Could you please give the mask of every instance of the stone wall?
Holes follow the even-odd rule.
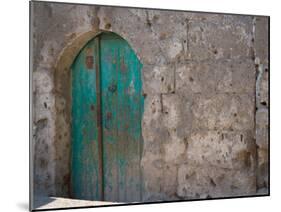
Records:
[[[268,17],[262,17],[154,10],[51,3],[31,2],[32,24],[32,40],[33,121],[34,171],[34,195],[69,196],[70,133],[69,104],[68,96],[71,90],[66,89],[70,82],[70,73],[69,68],[78,51],[101,30],[113,31],[128,41],[143,64],[142,75],[145,102],[142,126],[144,145],[141,163],[144,187],[143,201],[168,200],[220,197],[257,194],[257,190],[266,194],[268,187],[268,119],[268,21]]]
[[[257,155],[257,160],[258,164],[257,169],[257,188],[259,193],[267,193],[269,184],[268,180],[268,173],[269,169],[268,165],[269,157],[268,153],[269,147],[269,119],[268,121],[269,113],[269,98],[268,94],[269,84],[269,60],[268,62],[269,54],[268,50],[269,40],[268,33],[269,27],[269,23],[267,18],[256,17],[254,22],[255,42],[254,48],[255,54],[256,80],[256,133]]]

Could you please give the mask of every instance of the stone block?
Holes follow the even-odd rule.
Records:
[[[163,154],[162,143],[166,141],[169,137],[168,131],[166,129],[163,125],[162,110],[161,98],[160,95],[147,95],[145,99],[145,104],[144,108],[145,108],[142,121],[142,135],[145,142],[144,141],[143,148],[143,154],[146,154],[147,152],[152,153],[159,156]],[[146,160],[146,156],[142,156],[143,160]],[[150,160],[150,158],[147,159]]]
[[[143,124],[148,124],[154,120],[156,121],[161,117],[162,107],[161,100],[161,96],[159,95],[146,95],[144,101],[144,108],[145,108],[143,116]]]
[[[179,199],[176,197],[177,189],[177,166],[170,164],[165,163],[162,159],[157,156],[151,154],[149,157],[153,160],[143,161],[143,166],[144,186],[145,190],[143,199],[146,201],[155,201],[162,200],[160,201]]]
[[[244,132],[216,131],[196,131],[198,132],[193,132],[188,140],[188,143],[186,153],[186,159],[189,163],[200,166],[212,166],[227,169],[240,169],[253,170],[255,166],[256,150],[255,142],[253,138],[253,132],[248,131]]]
[[[143,70],[142,68],[144,82],[143,80],[143,87],[144,93],[151,94],[170,93],[174,92],[174,67],[170,65],[160,66],[148,66],[144,65]]]
[[[181,64],[177,65],[175,73],[176,87],[176,92],[183,93],[186,95],[190,95],[192,93],[213,93],[215,92],[216,84],[216,69],[214,69],[214,65],[211,63],[207,63],[189,62],[185,64]]]
[[[251,45],[252,31],[252,27],[253,21],[251,16],[236,17],[231,15],[219,15],[210,17],[206,15],[200,19],[191,19],[189,23],[188,29],[189,47],[190,59],[195,60],[217,59],[222,58],[240,58],[251,57],[252,53],[250,49]]]
[[[33,92],[40,94],[47,93],[53,92],[52,91],[53,87],[54,87],[53,83],[53,79],[52,78],[48,72],[47,70],[43,71],[39,71],[33,72],[32,77],[33,88]]]
[[[147,149],[151,149],[153,145],[154,146],[158,145],[159,144],[158,140],[162,140],[162,137],[166,135],[168,133],[165,133],[165,129],[163,129],[162,118],[162,108],[161,99],[160,95],[147,95],[145,99],[145,103],[144,108],[145,108],[142,120],[142,131],[143,139],[148,142],[144,142],[144,147],[148,146],[149,148]]]
[[[215,129],[216,125],[217,115],[218,115],[216,103],[216,96],[206,96],[198,94],[194,96],[193,104],[192,105],[193,119],[193,123],[192,128],[203,129]]]
[[[54,148],[51,142],[53,138],[50,124],[51,125],[47,119],[42,119],[37,121],[34,125],[35,127],[33,133],[33,138],[32,142],[33,150],[36,154],[35,153],[33,157],[34,177],[34,193],[38,195],[54,194],[56,189],[52,186],[54,182],[54,175],[55,171],[54,162]]]
[[[188,104],[182,104],[182,99],[178,95],[172,94],[167,95],[162,95],[162,101],[160,96],[147,96],[145,104],[145,108],[146,108],[143,120],[143,128],[144,147],[143,152],[153,152],[153,154],[162,155],[164,160],[169,163],[175,164],[182,160],[183,154],[185,150],[185,142],[188,135],[191,129],[191,113]],[[188,107],[186,108],[180,108],[182,107]]]
[[[265,64],[269,63],[268,62],[269,37],[268,38],[269,22],[269,17],[262,17],[260,16],[255,18],[256,22],[255,21],[255,26],[254,43],[255,53],[256,57],[260,60],[260,63]]]
[[[163,149],[164,149],[163,153],[165,162],[171,164],[178,164],[182,161],[184,160],[185,154],[184,154],[186,149],[185,140],[176,136],[177,135],[171,135],[173,136],[169,136],[166,141],[163,145]]]
[[[269,134],[268,130],[269,132],[268,128],[259,128],[261,129],[257,129],[256,132],[256,141],[257,145],[261,148],[268,149],[268,134]]]
[[[218,129],[241,130],[250,130],[254,128],[254,118],[255,114],[254,113],[255,109],[254,102],[254,94],[240,94],[234,95],[224,94],[220,94],[222,95],[217,95],[216,101],[216,105],[218,113],[216,126]]]
[[[269,91],[269,76],[268,67],[262,64],[258,66],[258,75],[256,84],[257,102],[256,101],[257,107],[269,107],[269,99],[268,95]]]
[[[197,166],[190,163],[180,165],[178,172],[178,185],[177,194],[183,199],[191,199],[223,197],[229,197],[247,195],[251,195],[255,194],[256,190],[256,181],[255,172],[244,170],[236,170],[226,169],[210,166]]]
[[[147,10],[147,19],[148,25],[156,39],[158,39],[161,50],[167,59],[168,61],[172,61],[178,58],[185,58],[187,51],[187,18],[190,14],[182,12],[167,11]]]
[[[180,99],[179,95],[175,94],[171,94],[169,95],[162,95],[162,112],[166,115],[162,117],[166,120],[164,121],[164,125],[168,128],[176,129],[180,120],[180,116],[181,116],[179,108],[181,103],[181,99]]]
[[[235,94],[231,95],[227,94],[219,94],[211,96],[201,95],[196,95],[193,102],[192,109],[194,117],[193,118],[193,129],[209,129],[232,130],[240,130],[253,129],[254,125],[254,95],[242,94]]]
[[[34,116],[33,119],[36,123],[38,120],[47,119],[52,119],[54,114],[55,99],[53,94],[49,93],[46,93],[42,94],[36,93],[33,97]]]
[[[182,92],[186,94],[195,93],[202,93],[211,94],[215,92],[224,93],[249,93],[253,94],[255,90],[255,68],[253,60],[220,60],[216,62],[210,61],[194,62],[188,62],[184,64],[178,65],[175,72],[176,86],[176,92]]]
[[[260,109],[259,108],[256,112],[256,144],[260,147],[258,148],[268,149],[268,135],[269,131],[268,126],[268,109],[264,108]]]
[[[163,185],[163,176],[162,169],[158,167],[157,167],[151,163],[144,163],[146,164],[142,164],[142,175],[144,180],[143,183],[144,189],[143,196],[143,200],[145,201],[154,200],[158,199],[161,195],[161,188]]]
[[[192,126],[192,113],[191,109],[192,101],[193,101],[192,96],[186,97],[179,94],[164,94],[166,95],[162,95],[163,119],[163,124],[166,128],[169,133],[169,135],[175,135],[181,138],[184,138],[188,136],[191,130]]]
[[[258,160],[257,169],[257,188],[259,189],[264,188],[268,188],[269,182],[269,178],[268,174],[269,168],[269,162],[268,149],[266,149],[258,148],[257,153]]]
[[[225,60],[218,63],[216,63],[215,70],[216,74],[217,90],[219,92],[224,92],[247,93],[254,94],[255,90],[255,68],[254,63],[253,61],[248,59],[249,60],[240,59],[242,60]]]
[[[168,164],[167,163],[164,167],[163,165],[163,191],[170,197],[166,200],[172,200],[174,199],[177,192],[177,166]]]

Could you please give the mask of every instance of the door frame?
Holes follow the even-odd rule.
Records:
[[[142,63],[141,59],[135,50],[125,38],[115,32],[104,30],[97,29],[86,32],[79,35],[63,49],[58,58],[54,66],[54,82],[55,106],[56,110],[55,121],[55,133],[54,138],[55,142],[54,147],[55,145],[56,158],[59,158],[63,155],[64,158],[62,162],[55,163],[55,185],[63,187],[67,184],[67,188],[66,189],[69,196],[71,196],[71,184],[70,180],[71,172],[71,129],[72,118],[71,114],[72,106],[72,93],[71,66],[73,62],[77,56],[86,44],[91,40],[103,33],[114,33],[120,37],[127,41],[128,45],[132,48],[141,63]],[[69,173],[61,177],[60,170],[64,167],[66,162],[68,164],[66,172]],[[60,195],[60,192],[56,192],[56,195]],[[102,137],[101,140],[102,143]]]

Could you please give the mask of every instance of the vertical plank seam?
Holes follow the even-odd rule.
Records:
[[[101,100],[102,102],[101,95],[101,90],[100,83],[101,79],[100,72],[100,38],[98,35],[96,38],[96,59],[96,82],[97,102],[97,116],[98,136],[98,147],[99,157],[98,155],[99,161],[98,160],[99,166],[99,177],[98,177],[100,185],[100,196],[102,202],[104,199],[104,191],[103,172],[103,150],[102,127],[102,119]]]

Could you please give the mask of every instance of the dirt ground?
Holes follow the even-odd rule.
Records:
[[[117,204],[121,204],[123,203],[100,201],[96,201],[82,200],[65,198],[57,197],[38,197],[34,199],[34,209],[47,209],[62,208],[79,207],[92,206],[111,205]]]

